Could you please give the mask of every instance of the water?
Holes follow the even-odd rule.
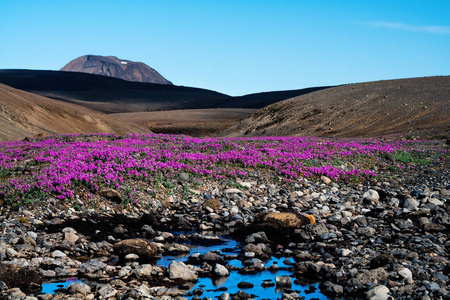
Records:
[[[241,289],[236,286],[241,282],[249,282],[253,284],[254,288],[243,289],[245,292],[259,296],[259,299],[273,299],[282,298],[283,290],[276,289],[276,286],[265,288],[260,285],[267,280],[275,284],[275,276],[291,276],[292,272],[288,270],[291,264],[295,263],[292,257],[286,258],[278,258],[272,257],[268,260],[263,262],[265,267],[269,267],[275,263],[280,269],[276,271],[265,271],[254,274],[239,274],[238,271],[231,271],[230,276],[226,277],[212,279],[210,278],[199,278],[199,281],[189,291],[200,288],[204,291],[200,298],[207,297],[214,299],[220,296],[224,291],[219,291],[218,288],[227,288],[226,292],[232,294],[236,293]],[[198,253],[204,254],[210,251],[219,250],[223,254],[232,255],[236,255],[240,253],[240,246],[238,242],[226,236],[219,236],[223,244],[210,245],[184,244],[190,248],[189,254],[174,256],[163,256],[156,264],[166,267],[174,260],[186,262],[190,254]],[[331,299],[320,293],[318,284],[314,284],[306,286],[295,284],[293,277],[291,289],[307,299]],[[241,260],[233,259],[225,263],[234,267],[244,267]],[[314,292],[310,293],[312,285]],[[224,253],[222,249],[228,249]],[[308,293],[304,292],[308,289]]]
[[[295,263],[292,257],[286,258],[284,257],[280,258],[272,257],[264,263],[265,267],[269,267],[275,263],[280,269],[276,271],[265,271],[254,274],[239,274],[238,271],[231,271],[228,277],[217,278],[213,279],[209,278],[199,278],[199,281],[190,289],[191,293],[194,289],[200,288],[204,291],[200,298],[207,297],[214,299],[218,298],[224,291],[218,288],[227,289],[226,292],[232,294],[236,293],[241,289],[236,286],[241,282],[249,282],[253,284],[254,288],[243,289],[246,293],[257,295],[259,299],[276,299],[281,298],[284,290],[278,290],[275,286],[266,288],[261,286],[262,282],[269,281],[275,284],[275,277],[284,275],[291,276],[292,272],[289,269],[290,265]],[[220,240],[216,243],[212,242],[207,245],[190,240],[184,244],[190,248],[190,253],[182,255],[167,255],[163,256],[157,261],[157,265],[167,267],[174,260],[186,262],[190,254],[199,253],[204,254],[210,251],[218,250],[223,254],[232,255],[236,255],[240,253],[240,244],[232,238],[225,236],[220,236]],[[317,284],[305,286],[294,283],[294,278],[292,278],[292,285],[290,289],[296,292],[306,299],[319,299],[327,300],[332,299],[321,294]],[[66,287],[78,279],[72,279],[62,282],[47,283],[42,285],[43,288],[42,293],[54,293],[55,290],[62,287]],[[225,264],[240,268],[244,267],[241,260],[233,259]],[[192,298],[188,292],[186,292],[187,298]],[[222,251],[227,248],[226,252]]]
[[[61,288],[65,288],[74,282],[79,282],[80,280],[73,278],[69,279],[66,279],[68,280],[60,282],[44,283],[42,285],[42,291],[39,293],[48,294],[46,293],[54,294],[56,290]]]

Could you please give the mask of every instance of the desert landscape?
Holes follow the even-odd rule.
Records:
[[[113,57],[84,56],[69,63],[62,71],[0,70],[0,222],[0,298],[5,299],[377,299],[449,299],[450,167],[450,76],[403,79],[260,93],[234,97],[208,90],[174,85],[165,79],[146,75],[150,67]]]

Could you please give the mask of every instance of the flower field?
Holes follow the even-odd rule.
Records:
[[[411,151],[421,153],[414,148],[416,143],[407,141],[383,142],[376,140],[354,140],[295,137],[249,138],[195,138],[184,136],[158,135],[132,135],[121,137],[104,134],[95,135],[65,135],[22,141],[0,143],[0,198],[10,201],[20,201],[50,195],[63,199],[72,197],[81,190],[94,195],[101,187],[122,188],[134,183],[151,186],[157,177],[171,178],[184,171],[195,178],[208,178],[212,179],[244,177],[250,172],[256,170],[289,181],[295,181],[304,178],[319,178],[323,175],[337,181],[362,180],[373,178],[377,175],[372,169],[373,165],[390,165],[399,168],[405,168],[400,164],[387,163],[385,158],[387,154],[394,154],[410,155]],[[448,160],[448,150],[441,149],[434,154],[436,160]]]

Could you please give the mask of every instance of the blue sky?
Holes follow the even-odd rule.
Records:
[[[0,70],[8,68],[58,70],[71,60],[84,54],[111,55],[124,59],[145,62],[175,84],[206,88],[232,95],[369,81],[375,80],[450,74],[450,1],[391,1],[322,1],[254,0],[192,1],[180,0],[76,1],[13,0],[0,2]]]

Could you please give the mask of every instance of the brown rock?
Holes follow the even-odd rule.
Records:
[[[117,243],[113,246],[114,252],[122,259],[128,254],[133,253],[139,256],[140,260],[154,260],[158,258],[157,248],[156,244],[143,239],[127,239]]]
[[[111,189],[105,189],[101,191],[100,190],[100,195],[114,202],[120,203],[122,202],[122,198],[120,194],[117,190]]]
[[[12,264],[0,264],[0,281],[3,281],[7,287],[12,288],[18,288],[22,289],[26,291],[31,290],[35,287],[40,287],[43,281],[43,280],[39,273],[29,268],[22,267]]]
[[[264,224],[269,225],[273,225],[277,227],[286,228],[298,228],[304,225],[310,224],[312,220],[308,217],[299,215],[292,213],[270,212],[268,213],[263,213],[256,216],[256,223]]]

